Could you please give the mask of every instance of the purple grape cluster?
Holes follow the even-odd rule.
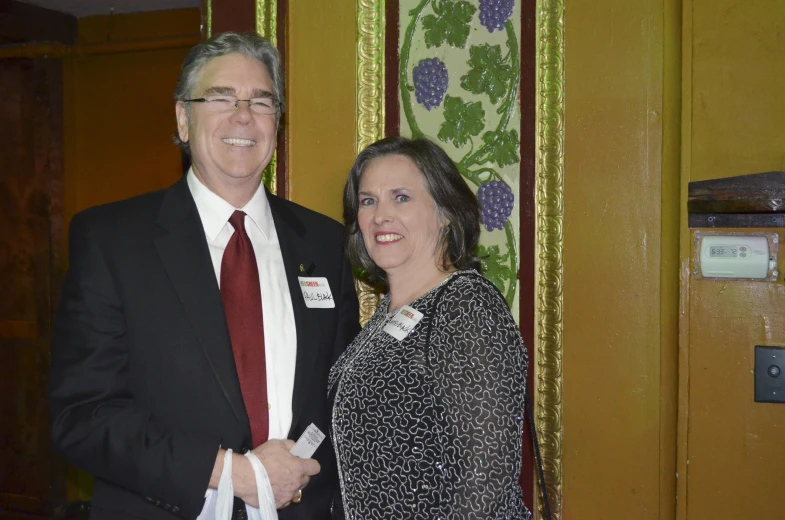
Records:
[[[514,0],[480,0],[480,8],[479,17],[481,24],[487,28],[491,33],[497,30],[502,30],[508,18],[512,15],[514,4]]]
[[[417,102],[424,106],[428,111],[440,105],[447,90],[449,81],[447,68],[444,63],[437,58],[422,59],[413,70],[413,77]]]
[[[503,181],[495,180],[481,184],[477,193],[481,208],[481,222],[489,232],[497,229],[501,230],[512,213],[514,198],[512,191],[509,185]]]

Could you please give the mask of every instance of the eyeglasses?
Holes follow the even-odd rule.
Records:
[[[239,102],[247,102],[251,112],[258,115],[274,115],[278,110],[277,102],[270,98],[257,98],[244,100],[229,96],[209,96],[207,97],[183,100],[184,103],[204,103],[206,110],[215,113],[229,113],[239,108]]]

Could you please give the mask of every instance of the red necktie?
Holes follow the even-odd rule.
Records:
[[[228,221],[235,229],[227,245],[222,258],[220,289],[233,352],[243,398],[251,428],[253,447],[257,447],[268,440],[269,426],[265,352],[261,293],[258,268],[253,246],[244,226],[245,212],[235,211]]]

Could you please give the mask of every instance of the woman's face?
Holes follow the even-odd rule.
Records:
[[[371,160],[360,179],[358,198],[359,204],[358,221],[366,248],[373,262],[388,275],[399,273],[403,274],[422,273],[422,269],[440,268],[441,254],[437,250],[442,223],[432,199],[425,185],[423,176],[411,159],[402,155],[389,155]]]

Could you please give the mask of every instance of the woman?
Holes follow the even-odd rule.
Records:
[[[333,367],[328,386],[333,401],[332,432],[338,462],[341,492],[334,502],[333,514],[335,518],[360,519],[390,518],[455,519],[530,518],[519,485],[527,357],[518,329],[499,291],[479,273],[480,262],[474,255],[479,236],[479,203],[448,156],[436,145],[424,139],[387,138],[368,147],[358,157],[350,173],[343,195],[348,257],[372,279],[390,288],[373,317]]]

